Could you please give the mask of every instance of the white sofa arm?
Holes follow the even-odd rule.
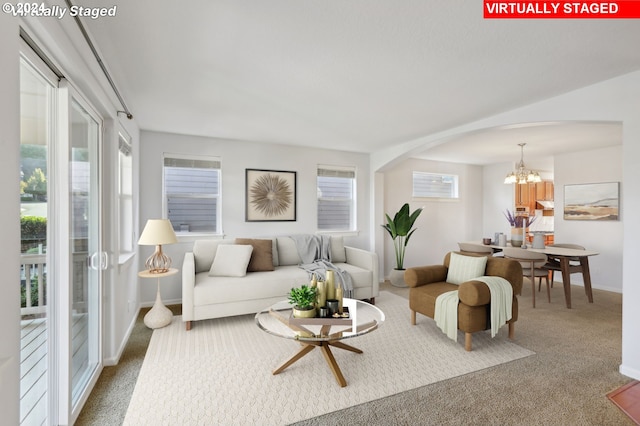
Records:
[[[379,281],[378,260],[377,253],[353,247],[345,246],[346,259],[346,263],[368,270],[372,271],[372,291],[373,297],[377,296],[379,292]]]
[[[183,322],[194,320],[194,297],[195,275],[195,260],[193,252],[186,252],[184,258],[182,269],[182,318]]]

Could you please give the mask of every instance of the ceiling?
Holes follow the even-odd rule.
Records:
[[[153,3],[116,0],[117,16],[83,21],[141,129],[242,140],[310,146],[361,152],[373,152],[640,69],[640,20],[484,20],[481,1],[459,0],[349,0],[194,0],[179,3],[160,0]],[[526,142],[525,157],[552,155],[561,149],[572,150],[621,143],[621,132],[609,123],[548,123],[539,125],[474,133],[418,154],[423,158],[482,164],[519,160],[519,142]],[[85,0],[85,6],[102,6],[98,0]]]

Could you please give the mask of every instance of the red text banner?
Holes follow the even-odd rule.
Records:
[[[484,0],[484,19],[491,19],[640,19],[640,0],[625,0],[604,2],[591,1],[499,1]]]

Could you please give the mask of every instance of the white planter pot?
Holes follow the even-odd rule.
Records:
[[[389,279],[390,282],[393,286],[398,287],[408,287],[404,280],[404,274],[405,270],[394,269],[390,272]]]

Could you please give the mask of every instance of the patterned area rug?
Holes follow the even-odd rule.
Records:
[[[188,333],[178,316],[170,326],[154,331],[125,419],[124,425],[277,425],[288,424],[522,358],[534,353],[508,341],[506,326],[492,339],[489,332],[475,333],[473,340],[473,352],[464,351],[464,335],[459,332],[458,343],[447,338],[429,318],[418,315],[418,325],[411,326],[407,299],[383,291],[376,299],[376,304],[387,316],[381,328],[366,335],[350,339],[347,343],[363,350],[363,355],[333,348],[333,353],[349,385],[342,389],[336,382],[320,351],[316,349],[277,376],[270,372],[295,353],[299,347],[296,342],[271,335],[259,329],[250,315],[196,322]]]

